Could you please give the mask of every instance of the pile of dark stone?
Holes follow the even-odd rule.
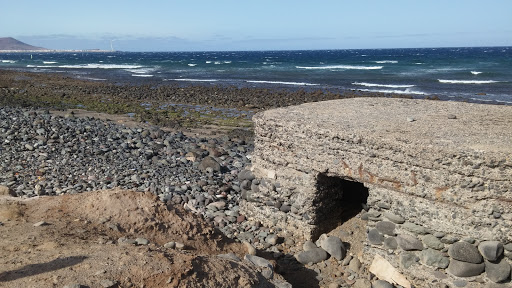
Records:
[[[0,184],[8,187],[15,195],[29,197],[44,195],[72,194],[117,187],[139,191],[149,191],[159,196],[161,200],[177,205],[184,205],[190,209],[215,219],[213,212],[223,211],[222,220],[213,221],[220,227],[237,220],[240,194],[240,184],[237,176],[250,162],[248,156],[253,149],[253,144],[244,140],[231,139],[226,136],[219,138],[199,138],[189,137],[180,132],[166,132],[156,127],[142,128],[130,128],[108,121],[104,121],[91,118],[77,118],[71,114],[64,117],[53,115],[46,111],[2,107],[0,111]]]

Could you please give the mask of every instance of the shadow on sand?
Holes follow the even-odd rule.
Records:
[[[71,257],[58,258],[54,260],[44,263],[30,264],[17,269],[0,273],[0,282],[4,282],[16,280],[22,278],[53,271],[68,267],[73,266],[82,262],[88,257],[84,256],[69,256]]]

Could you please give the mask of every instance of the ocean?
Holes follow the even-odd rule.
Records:
[[[378,92],[410,95],[416,98],[422,98],[435,96],[444,100],[483,102],[512,105],[512,47],[479,47],[473,48],[372,49],[342,50],[274,51],[208,52],[128,52],[4,53],[0,53],[0,69],[10,69],[50,73],[61,72],[70,74],[74,77],[95,81],[110,81],[117,83],[164,85],[212,85],[288,89],[317,89],[335,91],[356,90],[366,92]]]

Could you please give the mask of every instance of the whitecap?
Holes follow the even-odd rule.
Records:
[[[375,63],[382,64],[395,64],[399,62],[395,60],[382,60],[380,61],[375,61]]]
[[[153,77],[153,75],[149,74],[133,74],[130,76],[137,77]]]
[[[401,90],[397,90],[379,89],[358,89],[358,91],[370,92],[381,93],[390,93],[397,94],[416,95],[427,95],[427,93],[419,91],[413,91],[409,89]]]
[[[190,63],[189,62],[188,66],[193,67],[197,65],[198,64]]]
[[[231,61],[224,61],[225,64],[229,64],[233,62]]]
[[[76,69],[74,68],[83,69],[135,69],[144,67],[139,65],[119,64],[107,64],[87,63],[89,64],[68,65],[61,65],[56,67],[61,68],[67,68]],[[48,67],[50,66],[46,66],[44,67]]]
[[[375,87],[394,88],[409,88],[417,86],[415,85],[409,85],[391,84],[379,84],[363,82],[354,82],[351,84],[356,85],[357,85],[369,87]]]
[[[441,83],[450,84],[489,84],[501,82],[502,81],[488,80],[451,80],[439,79],[437,80]]]
[[[137,74],[145,74],[150,73],[155,71],[157,69],[154,67],[143,67],[145,68],[129,69],[124,69],[125,71]]]
[[[345,65],[330,65],[326,66],[296,66],[296,68],[301,69],[345,69],[364,70],[376,70],[381,69],[384,67],[382,66],[363,66]]]
[[[17,62],[14,60],[1,60],[2,63],[8,63],[13,64]]]
[[[53,61],[43,61],[43,64],[55,64],[59,62]]]
[[[216,61],[215,60],[214,64],[218,65],[222,63],[220,61]]]
[[[165,79],[165,81],[173,80],[174,81],[179,81],[196,82],[215,82],[219,80],[213,79],[194,79],[182,78],[178,78],[176,79]]]
[[[272,81],[254,80],[248,80],[245,82],[252,83],[257,83],[276,84],[288,85],[305,86],[316,86],[320,84],[315,84],[303,82],[294,82],[276,81]]]
[[[476,75],[478,75],[482,73],[483,72],[475,71],[471,71],[471,74]]]
[[[211,61],[205,61],[206,64],[211,64],[213,62]]]

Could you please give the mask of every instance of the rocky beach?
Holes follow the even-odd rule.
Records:
[[[311,99],[320,100],[325,97],[340,97],[303,92],[296,92],[272,102],[272,94],[282,95],[283,91],[249,91],[230,103],[225,96],[239,92],[236,88],[164,87],[162,93],[174,93],[180,104],[197,104],[203,95],[214,94],[219,98],[210,97],[209,104],[219,106],[224,109],[233,108],[245,115],[230,117],[232,125],[210,121],[204,122],[196,116],[180,111],[181,116],[158,127],[163,121],[154,121],[153,110],[146,112],[147,122],[136,113],[143,110],[109,110],[115,105],[129,109],[138,103],[156,101],[162,98],[149,87],[121,87],[77,80],[55,75],[8,72],[1,74],[0,149],[1,166],[0,181],[2,194],[26,200],[51,202],[65,196],[80,202],[80,197],[115,190],[148,193],[170,209],[201,216],[205,222],[204,227],[193,229],[200,235],[207,229],[221,232],[220,241],[234,241],[244,244],[238,248],[235,262],[245,266],[248,261],[270,261],[266,272],[254,264],[249,265],[253,279],[241,286],[252,287],[289,287],[292,283],[294,287],[342,287],[360,281],[369,281],[368,274],[362,270],[355,249],[339,251],[336,257],[324,262],[328,257],[326,251],[312,243],[302,246],[302,240],[247,218],[239,210],[239,201],[252,191],[257,191],[260,184],[249,169],[254,145],[251,127],[246,119],[250,113],[274,106],[280,106]],[[97,219],[88,219],[85,214],[71,216],[99,226],[107,231],[100,242],[106,245],[146,245],[149,241],[159,249],[179,245],[198,246],[188,243],[198,235],[184,229],[185,240],[154,238],[142,232],[134,233],[117,221],[110,221],[109,210]],[[12,269],[28,261],[9,262],[14,250],[6,248],[2,251],[5,266],[11,268],[1,272],[0,286],[25,287],[26,281],[47,281],[37,277],[12,277]],[[0,227],[5,235],[15,231],[16,221],[32,221],[15,214],[3,213]],[[59,226],[60,217],[67,217],[54,211],[54,215],[39,213],[40,221],[48,229]],[[118,101],[108,102],[106,108],[97,112],[67,108],[90,108],[87,104],[97,105],[105,97]],[[187,287],[188,275],[178,271],[180,276],[166,284],[171,286]],[[312,245],[322,252],[318,256],[305,254],[298,260],[294,255]],[[136,283],[119,278],[102,287],[130,287]],[[356,230],[339,231],[340,235],[334,237],[341,243],[339,236],[345,239],[361,237]],[[92,278],[83,280],[77,287],[101,287]],[[283,211],[294,209],[287,203],[271,203]],[[14,202],[4,199],[2,211],[10,211]],[[239,260],[252,255],[263,256],[255,260]],[[361,229],[362,225],[350,222],[345,225]],[[134,114],[108,114],[99,112],[125,112]],[[203,252],[212,255],[223,254],[214,250]],[[66,283],[55,281],[54,287],[63,287]],[[126,94],[140,96],[121,100]],[[65,252],[65,241],[58,241]],[[259,93],[263,94],[260,99],[253,99]],[[203,241],[218,241],[206,237]],[[223,273],[212,269],[211,274]],[[185,249],[177,252],[191,253]]]
[[[390,223],[362,204],[348,220],[311,242],[271,223],[281,221],[280,217],[258,221],[241,211],[241,202],[258,193],[292,195],[295,190],[256,177],[251,168],[254,148],[252,116],[259,111],[309,102],[364,96],[410,98],[406,96],[351,92],[336,94],[324,91],[293,91],[210,86],[132,85],[80,80],[59,74],[44,74],[10,71],[0,71],[0,195],[0,219],[2,266],[0,273],[0,287],[330,287],[401,287],[376,277],[363,262],[366,241],[373,243],[385,241],[381,234],[394,234],[394,223],[403,223],[399,217],[380,208]],[[261,204],[293,218],[307,219],[308,215],[299,215],[299,207],[276,196]],[[509,281],[511,271],[499,266],[495,282]],[[387,248],[417,243],[402,235],[399,243],[385,243]],[[456,287],[473,287],[474,282],[460,280]],[[438,281],[428,287],[451,287]],[[499,251],[510,257],[509,244]],[[376,228],[367,231],[368,220],[375,222]],[[411,254],[407,263],[414,264],[418,260]],[[437,237],[425,240],[437,244]],[[48,268],[35,263],[50,263]],[[484,285],[483,278],[475,281]]]

